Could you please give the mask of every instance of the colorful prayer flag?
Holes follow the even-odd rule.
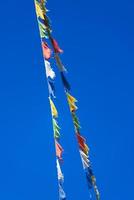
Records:
[[[82,159],[83,168],[86,169],[89,167],[90,163],[88,156],[82,151],[80,150],[81,159]]]
[[[46,42],[42,42],[42,45],[43,55],[46,60],[50,59],[51,55],[51,50]]]
[[[58,113],[56,108],[52,100],[50,99],[52,98],[49,98],[50,104],[52,115],[53,117],[57,118],[58,117]]]
[[[59,183],[63,183],[64,179],[64,177],[62,173],[61,168],[59,162],[59,161],[60,160],[56,159],[57,166],[58,180],[61,182]]]
[[[56,154],[59,159],[62,160],[62,156],[63,150],[60,144],[56,141],[55,140],[56,150]]]
[[[35,5],[37,17],[41,17],[39,18],[44,19],[44,15],[39,3],[37,0],[35,0]]]
[[[80,149],[87,155],[88,155],[89,149],[85,142],[85,138],[83,137],[78,133],[76,133],[77,138]]]
[[[48,80],[48,85],[49,95],[50,97],[53,96],[51,97],[56,98],[55,93],[55,87],[52,81],[50,80]]]
[[[55,77],[55,73],[52,68],[50,64],[51,63],[46,60],[45,61],[45,66],[47,79],[49,77],[52,79],[56,78]]]
[[[58,138],[59,140],[60,134],[59,130],[60,132],[60,126],[59,128],[57,121],[53,118],[53,126],[54,132],[54,136],[57,140]]]
[[[60,183],[59,185],[59,200],[66,200],[66,195]]]

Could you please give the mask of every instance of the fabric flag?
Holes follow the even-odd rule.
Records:
[[[60,131],[60,127],[59,127],[57,122],[54,118],[53,121],[53,126],[54,132],[54,136],[57,140],[60,136],[60,132],[58,131]]]
[[[81,159],[82,159],[83,168],[86,169],[89,167],[90,163],[90,162],[87,155],[82,151],[80,150]]]
[[[55,87],[52,81],[50,80],[48,80],[48,84],[49,96],[53,96],[51,97],[56,98],[55,93]]]
[[[60,144],[56,141],[55,140],[56,150],[56,156],[61,160],[62,160],[62,156],[63,150]]]
[[[79,133],[76,133],[77,138],[79,145],[80,148],[87,156],[89,152],[89,149],[85,142],[84,136],[83,138]]]
[[[59,200],[66,200],[66,195],[60,183],[59,185]]]
[[[58,180],[61,182],[59,183],[63,183],[64,179],[64,177],[61,170],[60,166],[59,161],[60,160],[56,159],[57,166]]]
[[[57,118],[58,117],[58,113],[56,108],[52,100],[50,99],[52,98],[49,98],[50,104],[52,115],[53,117]]]
[[[62,72],[66,71],[66,70],[62,63],[58,54],[55,54],[55,57],[56,63],[60,71]]]
[[[89,189],[91,189],[93,187],[92,178],[93,174],[91,169],[89,167],[88,170],[86,172],[86,177]]]
[[[76,131],[79,131],[80,127],[81,129],[80,123],[78,119],[78,118],[74,112],[72,112],[72,115],[73,121]]]
[[[41,17],[39,18],[44,19],[44,15],[39,3],[37,0],[35,0],[35,5],[37,17]]]
[[[52,42],[53,48],[54,46],[55,53],[63,53],[63,52],[62,48],[61,50],[56,40],[52,38],[51,40]]]
[[[50,62],[49,63],[46,59],[45,62],[46,74],[47,78],[50,77],[52,79],[56,78],[55,77],[55,73],[51,67]]]
[[[74,104],[78,101],[76,99],[67,92],[67,97],[70,108],[70,111],[73,112],[77,110],[78,109],[76,105]]]
[[[46,27],[43,23],[38,20],[39,28],[41,38],[48,38],[48,32]]]
[[[67,94],[68,100],[70,104],[72,103],[76,103],[77,102],[76,98],[75,98],[72,96],[67,92]]]
[[[70,85],[65,76],[63,72],[61,72],[61,78],[64,86],[67,91],[69,91],[71,89]]]
[[[46,60],[50,59],[51,55],[51,50],[46,42],[42,42],[42,45],[43,55]]]

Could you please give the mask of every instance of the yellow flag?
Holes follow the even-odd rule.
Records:
[[[89,148],[86,143],[84,146],[84,151],[87,156],[89,152]]]
[[[51,108],[52,116],[56,118],[58,117],[58,113],[56,108],[52,100],[49,98]]]
[[[71,103],[76,103],[77,102],[76,98],[75,98],[68,93],[67,92],[68,101]]]
[[[35,0],[35,5],[37,17],[41,17],[39,18],[44,19],[43,10],[41,8],[39,3]],[[44,14],[45,14],[45,13],[44,12]]]
[[[78,109],[78,108],[75,104],[77,101],[75,98],[68,93],[67,92],[67,97],[70,108],[71,111],[74,111]]]

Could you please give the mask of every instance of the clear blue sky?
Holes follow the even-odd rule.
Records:
[[[134,199],[133,187],[134,173],[134,77],[134,5],[133,1],[129,1],[111,0],[113,1],[97,0],[93,1],[85,0],[81,1],[77,0],[57,1],[48,0],[49,15],[52,21],[53,34],[58,41],[64,52],[62,59],[69,72],[68,77],[73,89],[72,91],[79,101],[79,110],[78,114],[83,128],[82,132],[91,148],[91,158],[101,194],[101,200],[119,200]],[[0,32],[0,99],[0,188],[0,200],[58,200],[57,184],[55,162],[55,154],[50,112],[48,101],[48,95],[47,86],[44,74],[44,69],[40,41],[33,0],[29,1],[1,1],[0,23],[1,27]],[[57,97],[57,107],[59,111],[59,120],[62,130],[61,132],[62,136],[61,141],[64,148],[64,161],[65,189],[69,200],[89,200],[88,192],[79,156],[70,116],[59,77],[57,73],[56,83]],[[52,66],[56,71],[56,66]]]

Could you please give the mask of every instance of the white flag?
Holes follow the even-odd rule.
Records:
[[[58,176],[58,180],[64,181],[64,177],[62,173],[58,159],[56,160],[57,164],[57,170]]]
[[[82,151],[80,150],[81,159],[82,159],[83,168],[85,169],[89,167],[90,163],[88,156]]]
[[[45,60],[46,76],[51,78],[52,79],[56,78],[55,77],[55,73],[51,67],[50,63],[49,62]]]

